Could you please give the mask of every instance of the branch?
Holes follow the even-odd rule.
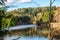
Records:
[[[52,5],[56,0],[53,0],[51,4]]]
[[[41,5],[36,2],[33,1],[31,2],[39,6]]]

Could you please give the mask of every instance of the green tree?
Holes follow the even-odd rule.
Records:
[[[5,1],[8,1],[6,0],[0,0],[0,5],[3,6],[4,5],[5,7]]]
[[[2,19],[5,15],[6,8],[5,3],[7,0],[0,0],[0,28],[2,28]]]
[[[48,22],[49,18],[49,12],[44,12],[42,16],[42,18],[43,22]]]

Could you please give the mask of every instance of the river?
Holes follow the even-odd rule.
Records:
[[[2,38],[5,40],[47,40],[49,39],[45,37],[33,36],[17,36],[13,35],[9,36],[10,35],[6,35]],[[36,25],[23,25],[21,26],[11,27],[8,29],[6,27],[6,30],[10,30],[10,31],[15,30],[21,29],[32,28],[36,27]],[[55,40],[55,39],[54,38],[54,40]]]
[[[4,37],[4,40],[48,40],[48,38],[44,37],[32,36],[8,36],[8,35]]]

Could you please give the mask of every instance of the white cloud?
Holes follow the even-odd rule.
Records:
[[[14,4],[14,1],[16,0],[7,0],[6,5],[10,5]]]
[[[31,2],[31,0],[7,0],[6,4],[8,5],[12,5],[16,6],[18,4],[22,3]]]
[[[7,0],[8,3],[11,3],[15,1],[16,0]]]
[[[21,2],[24,2],[22,3],[27,2],[31,2],[31,0],[21,0]]]

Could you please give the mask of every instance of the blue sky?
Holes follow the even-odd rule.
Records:
[[[23,8],[34,7],[38,7],[49,6],[50,2],[49,1],[51,0],[7,0],[6,4],[9,6],[14,6],[9,8],[8,7],[8,11],[15,10],[13,9]],[[53,4],[53,6],[60,6],[60,0],[56,0]]]

